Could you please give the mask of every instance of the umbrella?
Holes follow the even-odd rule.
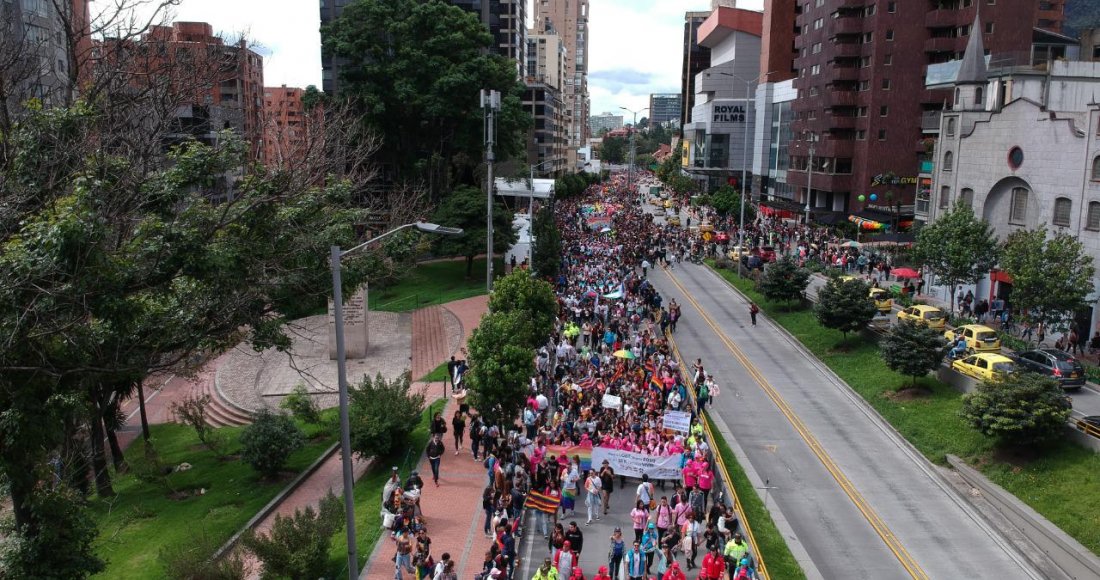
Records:
[[[915,270],[911,268],[897,268],[890,271],[898,278],[919,278],[919,273]]]
[[[612,231],[610,227],[605,227],[600,230],[600,233],[607,233],[611,231]]]
[[[861,243],[853,240],[848,240],[839,244],[840,247],[859,248],[863,245]]]
[[[636,358],[632,352],[626,349],[622,349],[614,352],[613,354],[615,357],[623,359],[631,360]]]

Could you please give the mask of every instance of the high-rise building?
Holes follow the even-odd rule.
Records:
[[[525,92],[523,101],[524,107],[532,117],[533,125],[529,133],[527,162],[534,170],[536,174],[547,175],[565,170],[567,163],[563,104],[561,92],[564,85],[567,54],[564,44],[558,35],[530,30],[527,36]]]
[[[791,103],[796,95],[792,80],[798,75],[793,63],[798,54],[794,47],[797,26],[793,25],[801,8],[795,0],[765,0],[762,31],[759,79],[756,90],[756,114],[760,122],[754,125],[753,176],[751,188],[754,198],[764,196],[770,200],[794,198],[785,175],[790,161],[788,149],[790,139]]]
[[[263,103],[264,125],[264,160],[267,165],[273,167],[283,167],[293,161],[303,157],[308,146],[310,131],[315,129],[303,104],[304,89],[283,85],[279,87],[265,87]]]
[[[526,77],[526,62],[525,52],[527,49],[526,0],[448,0],[453,4],[477,15],[493,36],[492,51],[513,61],[517,66],[517,78],[522,79]]]
[[[554,33],[561,37],[566,53],[565,79],[562,94],[568,160],[571,170],[576,168],[577,150],[586,145],[590,135],[588,120],[590,103],[587,84],[589,28],[589,0],[539,0],[536,6],[535,29],[544,33]]]
[[[448,0],[453,4],[475,14],[487,28],[493,37],[491,49],[494,53],[507,57],[517,64],[517,79],[522,79],[527,75],[525,69],[527,60],[525,53],[527,47],[526,8],[526,0]],[[334,56],[322,46],[322,90],[328,94],[337,94],[340,88],[340,69],[346,64],[344,59]],[[351,0],[320,0],[320,18],[322,26],[330,23],[341,16],[344,8]]]
[[[800,52],[794,64],[800,73],[793,83],[799,94],[793,104],[794,121],[789,182],[797,188],[799,200],[822,212],[854,212],[881,209],[869,206],[872,193],[886,209],[907,206],[909,214],[916,190],[918,167],[926,149],[921,143],[921,124],[936,125],[939,113],[952,98],[949,92],[926,89],[924,79],[926,66],[960,58],[970,34],[982,34],[993,59],[1029,64],[1036,58],[1049,58],[1054,54],[1036,55],[1033,51],[1035,35],[1048,34],[1034,29],[1040,25],[1059,29],[1062,2],[1041,0],[999,0],[995,5],[967,0],[888,1],[819,0],[802,4],[795,23],[799,30],[794,47]],[[983,24],[980,31],[971,29],[980,5]],[[812,151],[812,191],[808,187]]]
[[[0,4],[0,46],[5,62],[5,83],[11,83],[5,90],[9,110],[15,111],[29,98],[36,98],[48,105],[69,102],[73,88],[74,58],[82,60],[91,57],[91,37],[89,29],[89,0],[72,0],[68,2],[55,2],[48,0],[2,0]],[[70,38],[77,40],[70,51]]]
[[[605,112],[599,115],[594,115],[590,117],[589,123],[593,135],[600,136],[603,131],[612,131],[623,128],[624,124],[624,117],[610,112]]]
[[[695,78],[698,73],[710,66],[710,49],[699,45],[698,40],[698,28],[706,20],[710,12],[685,12],[683,44],[681,91],[681,100],[682,108],[680,122],[682,128],[692,121],[691,112],[695,102]]]
[[[652,128],[672,123],[679,127],[680,116],[682,111],[682,96],[678,94],[650,94],[649,109],[648,126]]]

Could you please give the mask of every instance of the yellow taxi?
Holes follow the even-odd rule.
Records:
[[[940,309],[933,306],[925,305],[913,305],[903,310],[898,313],[898,321],[907,320],[935,329],[941,330],[945,329],[946,323],[946,317],[944,312]]]
[[[994,353],[977,353],[952,362],[952,369],[964,375],[980,380],[999,380],[1016,371],[1015,362],[1003,355]]]
[[[999,352],[1001,346],[1001,342],[996,332],[987,326],[974,324],[961,326],[945,332],[944,336],[950,342],[954,342],[958,336],[962,336],[966,343],[968,352]]]
[[[672,199],[665,199],[663,203],[665,208],[667,209],[672,207],[673,203]]]
[[[743,249],[741,246],[735,245],[730,247],[729,251],[727,253],[728,258],[735,261],[740,261],[743,256],[748,256],[750,251]]]
[[[869,296],[874,303],[878,311],[886,316],[892,311],[893,303],[891,296],[887,291],[881,288],[874,287],[870,289]]]
[[[668,223],[671,225],[679,227],[681,224],[681,219],[679,215],[673,215],[667,219]]]

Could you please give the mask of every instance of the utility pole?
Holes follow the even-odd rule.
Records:
[[[493,202],[494,180],[493,174],[494,156],[493,146],[495,141],[495,114],[500,108],[501,99],[498,91],[481,89],[480,94],[480,102],[485,114],[485,136],[487,171],[487,249],[486,284],[487,292],[491,293],[493,285]]]
[[[808,150],[809,154],[808,174],[806,200],[805,211],[805,223],[808,228],[810,221],[810,204],[812,189],[812,181],[814,161],[816,141],[815,140],[815,136],[811,133],[811,142]]]
[[[632,188],[634,180],[634,174],[636,151],[636,144],[635,140],[637,128],[637,114],[643,111],[647,111],[649,108],[643,108],[636,111],[623,107],[619,108],[633,114],[633,119],[631,128],[630,143],[630,162],[628,170],[628,191]]]

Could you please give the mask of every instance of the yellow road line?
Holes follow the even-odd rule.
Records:
[[[744,529],[750,546],[754,548],[754,556],[756,563],[757,574],[764,580],[770,579],[761,547],[756,541],[747,515],[720,452],[716,447],[716,438],[711,428],[709,417],[699,414],[708,440],[715,443],[714,456],[718,464],[719,469],[733,499],[734,508],[741,518],[741,525]],[[686,371],[687,367],[671,333],[665,333],[680,367],[682,376],[689,387],[688,391],[694,407],[698,408],[695,396],[695,386],[690,376]]]
[[[702,319],[714,332],[726,347],[741,364],[788,420],[831,475],[910,575],[915,580],[926,580],[928,576],[885,523],[870,506],[865,499],[835,463],[798,416],[743,352],[718,326],[691,294],[667,268],[666,273],[671,280],[700,314]]]

